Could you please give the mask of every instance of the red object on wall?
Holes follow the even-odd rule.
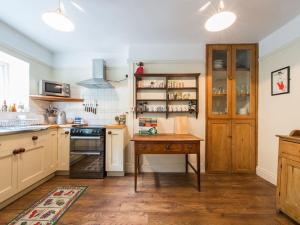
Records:
[[[138,65],[138,67],[135,73],[136,74],[143,74],[144,72],[144,66],[143,62],[139,62],[137,65]]]

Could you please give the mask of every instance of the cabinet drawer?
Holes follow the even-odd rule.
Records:
[[[29,149],[37,148],[42,146],[46,144],[46,133],[42,131],[38,132],[24,133],[19,134],[3,136],[0,139],[0,151],[3,152],[11,152],[16,149],[22,148]]]
[[[281,140],[280,143],[280,153],[282,153],[294,156],[300,157],[300,144],[286,141]]]

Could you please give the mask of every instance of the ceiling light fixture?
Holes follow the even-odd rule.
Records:
[[[64,8],[62,2],[61,4],[61,0],[59,0],[59,7],[57,10],[48,12],[42,14],[42,19],[44,22],[46,24],[56,30],[64,32],[69,32],[73,31],[75,27],[71,20],[64,14]]]
[[[205,24],[205,29],[211,32],[216,32],[224,30],[228,28],[232,25],[233,25],[237,18],[235,13],[228,11],[221,11],[223,10],[225,6],[223,0],[221,0],[220,3],[218,11],[219,12],[215,14],[208,19]]]

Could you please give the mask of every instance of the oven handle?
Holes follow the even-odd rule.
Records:
[[[101,137],[100,136],[96,137],[92,137],[78,136],[71,136],[70,139],[73,140],[101,140]]]

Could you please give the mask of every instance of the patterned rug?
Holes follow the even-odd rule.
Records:
[[[8,225],[52,225],[56,224],[62,215],[70,208],[72,204],[76,202],[76,201],[87,188],[86,186],[71,186],[69,187],[58,187],[53,190],[44,197],[29,208],[25,210],[15,218],[12,222],[8,223]]]

